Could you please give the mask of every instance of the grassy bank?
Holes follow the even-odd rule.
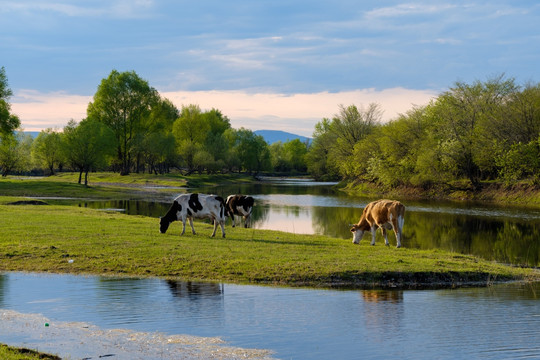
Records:
[[[130,199],[145,198],[161,194],[168,194],[185,191],[185,189],[218,184],[249,182],[253,181],[252,177],[240,174],[210,175],[197,175],[187,177],[177,173],[161,175],[143,174],[132,174],[128,176],[122,176],[116,173],[91,173],[88,186],[78,184],[78,173],[60,173],[54,176],[44,177],[21,177],[11,176],[0,179],[0,196],[54,197],[63,197],[113,199]]]
[[[540,207],[540,187],[524,183],[519,183],[512,185],[505,185],[501,183],[487,182],[482,183],[479,189],[475,189],[466,181],[456,182],[451,184],[439,185],[427,188],[400,186],[392,188],[386,188],[373,183],[357,182],[342,183],[339,185],[343,191],[356,196],[395,198],[406,199],[422,199],[483,201],[501,204],[523,205],[527,206]]]
[[[37,359],[44,360],[60,360],[61,358],[57,356],[41,353],[36,351],[23,348],[19,348],[11,347],[1,344],[0,345],[0,359],[5,360],[39,360]]]
[[[227,237],[222,239],[218,230],[216,238],[210,238],[211,227],[208,223],[195,222],[196,235],[192,235],[188,228],[185,235],[180,237],[180,222],[173,223],[167,234],[159,234],[157,219],[76,207],[44,205],[7,205],[21,199],[2,197],[0,201],[0,214],[2,221],[0,236],[0,271],[29,271],[61,273],[142,276],[156,276],[166,278],[296,286],[404,287],[409,288],[432,286],[484,285],[494,281],[522,279],[540,280],[540,274],[532,269],[520,269],[482,260],[475,257],[435,250],[428,251],[369,245],[367,241],[356,247],[348,240],[309,235],[298,235],[273,231],[226,227]]]

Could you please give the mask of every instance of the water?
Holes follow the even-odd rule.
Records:
[[[155,332],[171,335],[186,334],[203,337],[221,337],[228,346],[272,350],[276,359],[377,359],[398,357],[402,359],[499,359],[540,358],[540,284],[519,284],[451,290],[405,291],[364,290],[346,291],[298,289],[189,282],[174,282],[156,279],[133,279],[84,276],[5,273],[0,276],[0,312],[14,311],[24,314],[43,314],[54,330],[57,322],[83,322],[87,328],[99,327],[100,331],[119,328],[137,332],[139,337],[151,338],[154,343],[161,341]],[[69,348],[72,358],[86,357],[84,344],[88,339],[80,340],[80,345],[69,347],[66,339],[47,338],[47,330],[41,325],[35,338],[18,336],[4,324],[0,329],[0,342],[36,347],[58,353]],[[159,353],[153,349],[154,358],[169,359],[170,350]],[[119,350],[112,345],[105,351],[121,359]],[[71,333],[77,335],[77,325],[73,325]]]
[[[479,256],[491,260],[517,265],[540,266],[540,209],[511,206],[500,206],[484,203],[437,201],[417,201],[403,200],[406,207],[403,247],[422,249],[440,249]],[[215,193],[224,197],[230,194],[239,193],[253,195],[256,203],[252,217],[252,227],[260,229],[269,229],[301,234],[318,234],[352,240],[349,226],[359,220],[363,207],[374,199],[349,196],[341,192],[331,190],[333,183],[322,183],[311,181],[289,179],[285,180],[264,181],[254,184],[227,185],[209,188],[194,189],[193,191]],[[97,208],[109,211],[121,211],[130,214],[159,217],[166,213],[175,194],[162,194],[161,198],[144,201],[75,201],[78,206]],[[389,237],[390,244],[395,244],[395,238],[392,232]],[[383,238],[378,234],[378,245],[383,244]],[[73,204],[74,200],[63,200],[63,202]],[[362,241],[369,242],[369,234]]]

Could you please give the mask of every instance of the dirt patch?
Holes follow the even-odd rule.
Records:
[[[46,202],[38,200],[24,200],[20,201],[17,201],[9,203],[6,204],[8,205],[49,205]]]

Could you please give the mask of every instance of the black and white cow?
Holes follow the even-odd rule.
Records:
[[[222,197],[214,195],[209,195],[193,193],[194,194],[184,194],[180,195],[174,200],[172,205],[165,216],[160,218],[160,232],[165,234],[171,222],[179,220],[183,222],[183,227],[181,235],[185,234],[186,220],[189,220],[193,235],[195,232],[193,225],[193,218],[209,218],[213,220],[214,226],[213,232],[211,236],[214,238],[218,223],[221,227],[222,237],[225,237],[225,233],[224,226],[227,215],[227,211],[225,203]]]
[[[235,227],[235,220],[234,215],[240,216],[244,218],[244,227],[249,227],[250,223],[251,214],[253,209],[254,201],[253,197],[249,196],[239,195],[229,195],[226,201],[227,209],[231,218],[232,222],[232,227]]]

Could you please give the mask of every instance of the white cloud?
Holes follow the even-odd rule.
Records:
[[[230,119],[233,129],[242,127],[254,130],[270,129],[286,131],[307,136],[312,136],[315,124],[325,118],[331,118],[337,113],[340,104],[346,106],[354,104],[359,107],[378,102],[384,112],[383,121],[390,120],[411,109],[415,105],[426,105],[436,94],[431,90],[413,90],[401,88],[391,88],[382,90],[368,89],[331,93],[327,92],[294,94],[290,95],[274,93],[250,93],[243,91],[183,91],[161,92],[162,96],[168,98],[180,109],[183,105],[195,104],[200,106],[202,110],[218,109]],[[59,92],[51,93],[41,93],[34,91],[27,90],[16,93],[12,100],[12,111],[20,117],[24,129],[28,131],[39,131],[46,128],[62,128],[72,119],[79,121],[85,117],[88,103],[93,100],[91,96],[74,95]]]

